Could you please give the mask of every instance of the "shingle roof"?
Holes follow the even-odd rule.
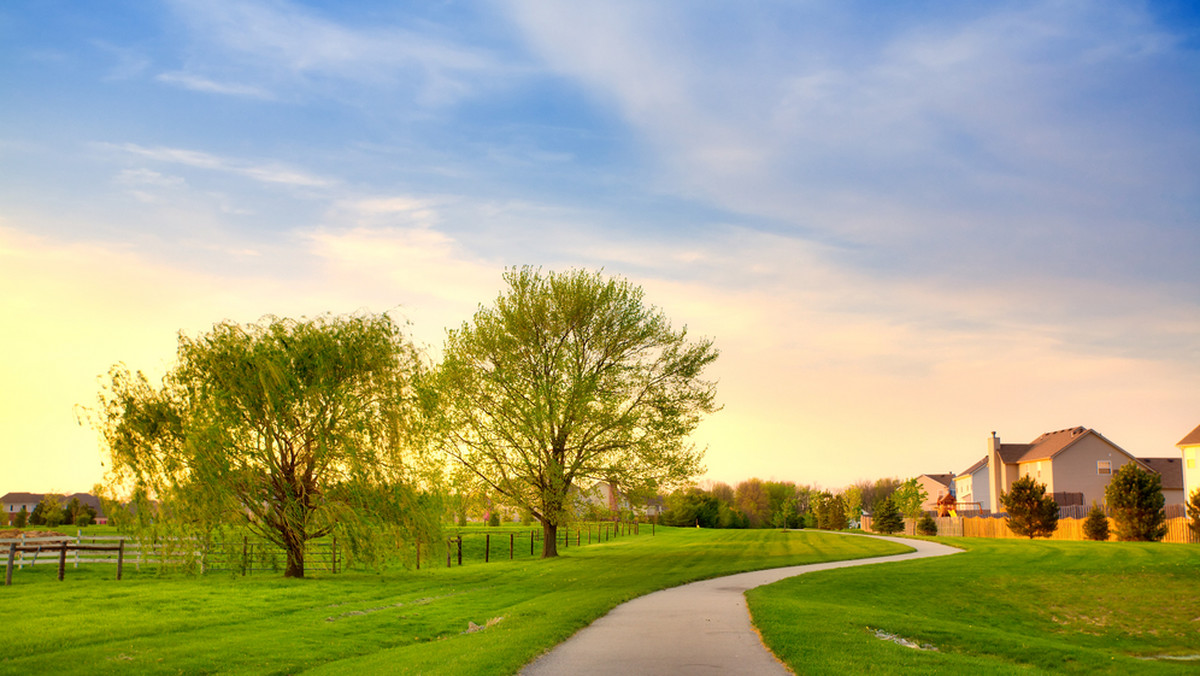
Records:
[[[1183,464],[1180,458],[1137,458],[1161,475],[1162,490],[1180,490],[1184,489],[1183,476]]]
[[[985,455],[978,461],[957,476],[969,475],[975,472],[981,468],[987,466],[989,456]]]
[[[1179,447],[1195,445],[1200,445],[1200,426],[1198,426],[1176,444]]]
[[[38,494],[22,492],[10,492],[0,498],[0,502],[5,504],[34,503],[39,502],[45,496],[42,494]]]
[[[955,475],[951,473],[927,474],[929,473],[921,475],[931,479],[949,488],[953,481]]]
[[[1050,459],[1088,434],[1093,434],[1104,438],[1093,430],[1082,427],[1075,427],[1042,434],[1030,444],[1002,444],[999,451],[1002,461],[1009,464],[1023,462]]]

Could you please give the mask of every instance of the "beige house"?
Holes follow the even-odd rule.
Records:
[[[917,477],[918,486],[926,492],[926,498],[921,507],[923,511],[938,511],[937,501],[944,496],[955,492],[954,485],[955,474],[951,473],[944,474],[922,474]]]
[[[1054,493],[1061,507],[1073,504],[1089,505],[1093,502],[1103,505],[1105,490],[1113,473],[1122,466],[1132,462],[1149,471],[1153,469],[1092,429],[1076,427],[1043,434],[1029,444],[1003,444],[993,431],[988,456],[988,482],[990,510],[994,513],[1004,511],[1000,501],[1001,494],[1008,491],[1015,480],[1024,476],[1032,476],[1037,482],[1045,484],[1048,493]]]
[[[1182,460],[1183,488],[1185,498],[1190,497],[1192,493],[1200,489],[1200,426],[1198,426],[1177,443],[1177,447],[1182,451],[1183,456]]]

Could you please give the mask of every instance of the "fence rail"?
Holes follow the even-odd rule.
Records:
[[[200,573],[220,571],[246,575],[256,572],[280,572],[288,560],[286,551],[270,542],[244,537],[239,541],[202,541],[167,538],[151,541],[141,541],[123,536],[84,535],[78,530],[76,536],[65,535],[0,539],[0,556],[10,551],[9,566],[21,570],[24,566],[58,564],[62,570],[68,562],[76,569],[81,564],[102,564],[133,565],[139,572],[143,566],[194,565]],[[456,533],[440,544],[423,542],[396,543],[398,548],[414,548],[416,566],[438,564],[444,545],[446,566],[481,563],[525,557],[524,548],[528,541],[529,557],[534,557],[545,538],[540,528],[519,531],[482,527]],[[640,522],[602,522],[561,526],[557,532],[556,543],[560,550],[602,543],[640,533]],[[319,571],[336,573],[345,570],[347,554],[334,537],[327,540],[309,541],[304,558],[305,573]],[[651,536],[656,526],[650,522]]]

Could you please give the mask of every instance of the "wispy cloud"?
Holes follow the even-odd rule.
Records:
[[[171,4],[191,29],[191,37],[204,48],[191,57],[191,68],[218,69],[235,62],[239,71],[255,73],[266,81],[298,83],[297,78],[326,78],[364,85],[407,84],[416,89],[415,99],[428,106],[456,102],[507,72],[502,60],[487,50],[426,31],[413,30],[397,25],[352,25],[285,0],[247,1],[174,0]],[[304,86],[313,86],[312,80],[304,80]]]
[[[222,157],[201,151],[187,149],[166,147],[146,147],[130,143],[124,144],[102,144],[103,146],[148,159],[160,162],[234,174],[261,182],[302,187],[327,187],[337,183],[332,179],[317,176],[274,162],[263,163],[235,158]]]
[[[158,74],[155,79],[161,82],[189,90],[217,94],[247,97],[267,100],[275,98],[270,92],[260,87],[235,83],[219,82],[193,74],[185,72],[176,71]]]

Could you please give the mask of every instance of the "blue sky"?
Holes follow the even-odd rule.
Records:
[[[88,489],[101,473],[94,435],[75,424],[74,406],[92,401],[100,374],[117,361],[158,373],[170,363],[176,331],[198,332],[223,319],[368,310],[402,314],[435,356],[444,331],[496,295],[506,265],[598,268],[633,279],[678,323],[717,340],[723,410],[698,431],[713,479],[777,478],[836,487],[859,478],[962,470],[980,457],[992,429],[1010,441],[1028,441],[1044,431],[1086,424],[1138,456],[1167,456],[1200,415],[1200,23],[1189,3],[996,2],[988,4],[811,2],[412,3],[181,0],[156,3],[11,2],[0,7],[0,289],[7,330],[0,396],[0,490]]]

